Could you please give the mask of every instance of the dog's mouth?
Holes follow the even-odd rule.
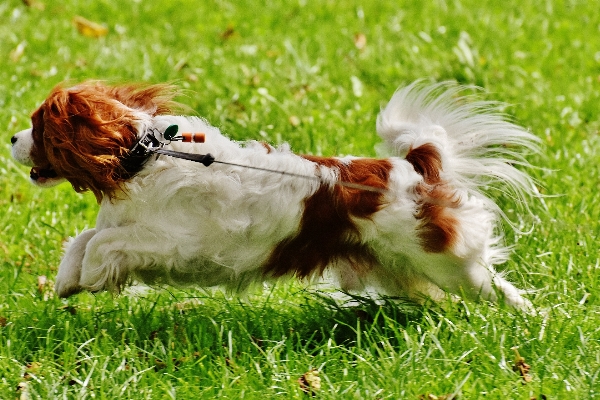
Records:
[[[50,167],[39,167],[35,166],[30,171],[30,176],[31,180],[37,184],[43,185],[54,181],[61,180],[58,175],[56,171]]]

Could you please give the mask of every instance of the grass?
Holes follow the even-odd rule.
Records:
[[[298,379],[315,369],[322,381],[316,399],[430,399],[457,396],[461,399],[583,399],[600,397],[600,262],[598,256],[600,206],[598,198],[600,147],[600,15],[594,2],[568,1],[497,2],[468,0],[420,2],[300,1],[289,2],[211,1],[31,1],[5,0],[0,5],[0,210],[0,398],[270,398],[308,398]],[[532,171],[547,198],[531,204],[533,216],[514,214],[510,200],[499,199],[514,220],[534,229],[527,235],[508,233],[507,241],[515,246],[515,254],[506,266],[512,280],[528,290],[539,315],[524,315],[499,306],[461,302],[417,308],[388,302],[378,305],[366,300],[356,307],[342,307],[296,283],[282,284],[241,300],[218,292],[170,290],[123,296],[81,294],[67,300],[56,299],[50,288],[61,256],[61,242],[93,224],[97,209],[92,195],[76,195],[68,185],[42,191],[27,183],[27,170],[11,161],[9,139],[13,133],[28,126],[28,116],[56,83],[90,78],[117,81],[177,82],[189,94],[180,100],[237,140],[249,138],[290,143],[296,151],[324,155],[343,154],[374,155],[374,122],[380,106],[398,86],[420,78],[438,81],[449,79],[484,87],[483,97],[513,104],[505,112],[544,140],[543,153],[527,157],[540,168]],[[97,39],[80,35],[71,22],[76,14],[105,25],[110,33]],[[514,347],[530,368],[525,378],[513,368],[517,363]]]

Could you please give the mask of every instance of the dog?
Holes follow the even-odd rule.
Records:
[[[386,158],[330,157],[292,154],[287,144],[276,147],[256,141],[234,142],[201,118],[177,115],[176,88],[169,85],[111,85],[98,81],[87,81],[72,87],[57,86],[31,117],[32,127],[12,136],[12,156],[19,162],[31,167],[31,182],[45,188],[67,180],[77,192],[92,191],[100,205],[96,226],[67,241],[54,286],[58,295],[64,298],[85,290],[118,292],[133,282],[157,285],[220,287],[242,292],[253,284],[293,276],[306,281],[325,279],[347,292],[374,290],[383,295],[403,297],[424,303],[427,299],[441,300],[448,293],[475,300],[501,301],[520,310],[532,305],[494,266],[505,262],[511,254],[501,232],[502,210],[481,189],[491,186],[513,194],[521,204],[536,193],[533,180],[514,165],[529,167],[522,150],[538,151],[537,137],[505,119],[496,103],[471,98],[459,84],[425,84],[419,81],[398,90],[377,117],[376,129],[390,155]],[[158,151],[202,157],[205,165]]]

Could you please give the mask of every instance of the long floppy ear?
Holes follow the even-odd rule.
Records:
[[[136,127],[142,119],[170,111],[174,104],[171,98],[176,94],[168,85],[145,86],[106,86],[96,82],[89,82],[67,89],[56,87],[42,106],[43,112],[43,140],[47,159],[58,175],[67,179],[77,192],[92,191],[99,203],[103,197],[114,198],[124,181],[129,178],[121,165],[122,158],[126,156],[137,140],[138,134]]]

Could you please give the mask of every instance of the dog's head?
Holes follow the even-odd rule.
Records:
[[[13,157],[21,163],[32,167],[30,174],[31,179],[36,185],[44,187],[53,186],[64,180],[69,181],[77,192],[92,191],[99,202],[105,196],[112,198],[130,176],[123,166],[123,161],[137,141],[139,131],[153,116],[170,113],[176,105],[172,100],[177,93],[171,85],[139,86],[135,85],[108,86],[100,82],[86,82],[70,88],[56,86],[45,101],[32,115],[32,127],[19,132],[11,138]]]

